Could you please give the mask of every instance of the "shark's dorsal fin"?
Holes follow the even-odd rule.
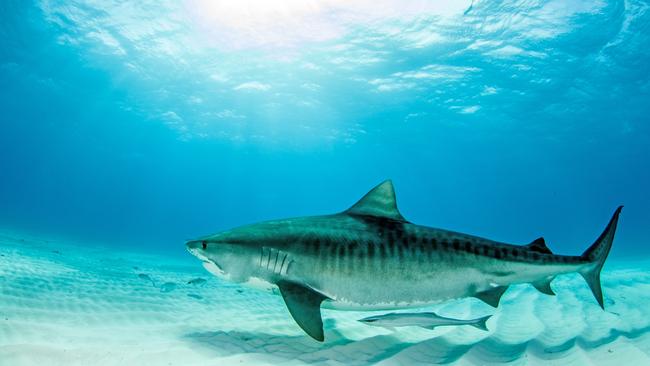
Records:
[[[551,250],[547,247],[545,241],[543,237],[539,237],[541,238],[536,239],[526,246],[529,250],[534,251],[541,253],[548,254],[553,254]]]
[[[398,221],[406,221],[397,208],[396,198],[393,186],[391,180],[386,180],[371,190],[352,207],[345,211],[345,213],[355,215],[370,216],[388,218]]]
[[[320,311],[320,305],[327,297],[309,288],[291,281],[281,281],[277,283],[280,290],[281,294],[290,313],[298,325],[309,335],[317,341],[324,341],[323,324]]]
[[[477,293],[473,296],[481,300],[491,306],[496,308],[498,306],[500,299],[505,292],[509,286],[498,286],[488,290]]]

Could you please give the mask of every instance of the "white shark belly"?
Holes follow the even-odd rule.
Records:
[[[321,308],[337,310],[362,311],[387,310],[394,310],[414,308],[424,307],[445,301],[445,300],[414,302],[380,302],[369,304],[364,304],[346,300],[326,300],[321,304]]]
[[[458,260],[452,263],[437,263],[428,270],[419,269],[411,271],[397,270],[389,274],[358,274],[354,276],[337,276],[321,282],[321,286],[315,286],[316,290],[326,295],[330,299],[324,301],[322,306],[329,309],[350,310],[384,310],[403,309],[427,306],[450,300],[471,297],[479,293],[512,284],[534,282],[548,276],[575,271],[574,267],[536,266],[524,263],[510,263],[486,261],[482,263],[469,261],[464,262]]]
[[[321,287],[316,289],[330,298],[322,303],[323,308],[345,310],[384,310],[403,309],[421,307],[435,304],[449,300],[470,296],[475,292],[490,288],[489,279],[474,269],[468,268],[464,270],[453,270],[437,271],[433,273],[421,273],[416,276],[383,276],[341,277],[323,282]]]

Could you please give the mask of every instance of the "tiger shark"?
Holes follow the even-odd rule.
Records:
[[[550,285],[556,275],[577,272],[583,276],[599,305],[604,309],[603,295],[600,282],[600,273],[611,247],[622,206],[617,208],[604,231],[581,256],[554,255],[541,237],[526,245],[508,244],[458,232],[422,226],[407,221],[399,212],[392,182],[388,180],[375,187],[349,209],[337,214],[274,220],[244,226],[186,242],[188,251],[201,260],[208,271],[223,279],[272,292],[280,293],[292,317],[307,334],[318,341],[325,340],[320,308],[350,310],[383,310],[424,306],[452,299],[475,297],[496,308],[509,285],[529,283],[546,295],[555,295]]]

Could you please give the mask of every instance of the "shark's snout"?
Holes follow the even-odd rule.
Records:
[[[186,243],[186,249],[193,255],[200,259],[205,260],[206,255],[205,257],[204,251],[208,248],[208,243],[204,240],[191,240]]]
[[[187,249],[191,251],[195,249],[206,249],[207,247],[207,241],[203,240],[190,240],[192,241],[188,241],[186,244]]]
[[[221,264],[216,261],[227,264],[229,256],[226,249],[224,252],[224,243],[215,242],[214,240],[199,239],[197,240],[191,240],[186,243],[186,248],[188,252],[202,261],[205,268],[216,276],[224,279],[231,280],[231,275],[225,271]]]

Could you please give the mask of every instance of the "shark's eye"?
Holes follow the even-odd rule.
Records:
[[[207,243],[206,241],[202,241],[202,248],[205,250],[207,247]]]

